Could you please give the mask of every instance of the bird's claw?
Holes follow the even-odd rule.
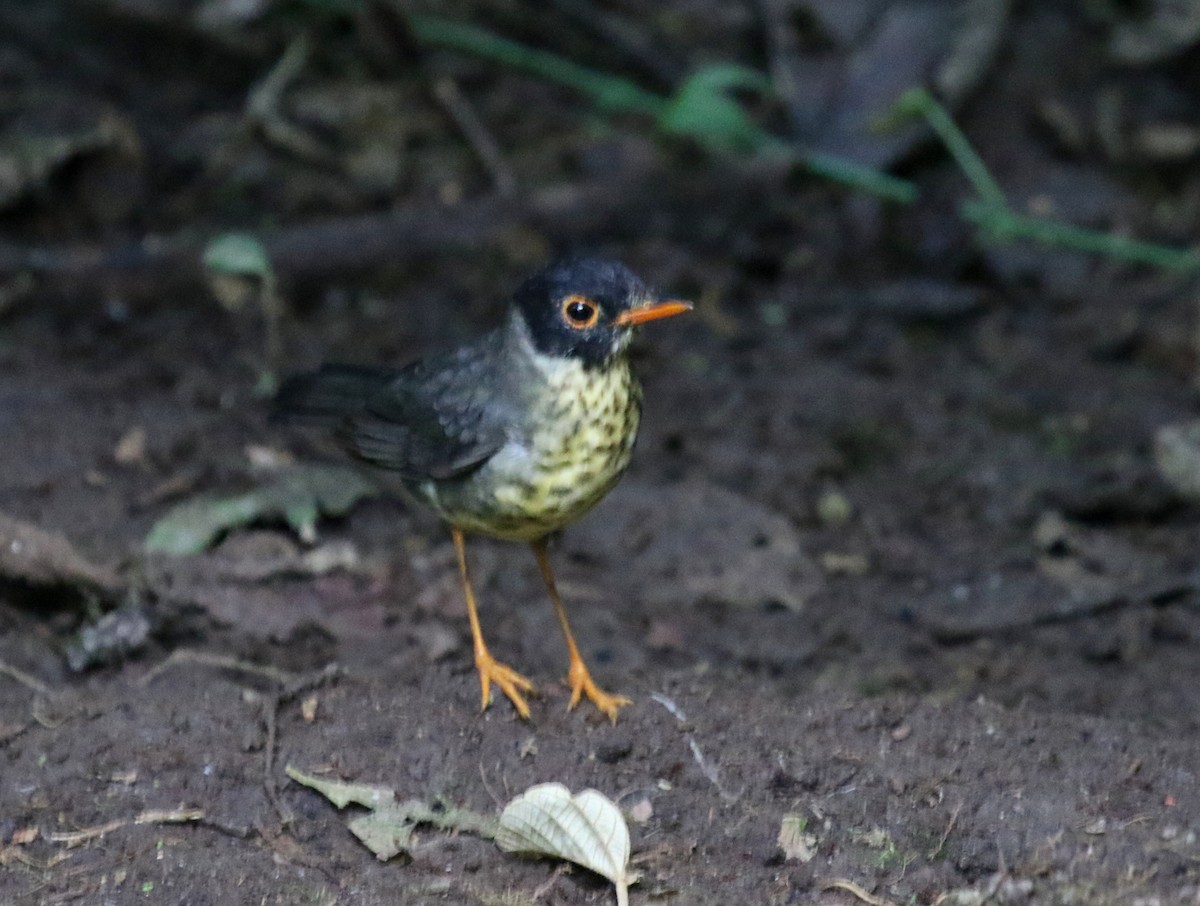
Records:
[[[632,704],[632,700],[621,695],[607,693],[598,687],[592,679],[586,666],[581,660],[571,663],[568,675],[568,683],[572,692],[567,710],[574,709],[585,695],[612,723],[616,723],[619,709]]]
[[[535,691],[533,683],[527,678],[484,652],[476,655],[476,664],[481,683],[481,711],[486,710],[491,702],[490,687],[493,682],[513,704],[520,716],[525,719],[530,719],[530,710],[522,692],[531,693]]]

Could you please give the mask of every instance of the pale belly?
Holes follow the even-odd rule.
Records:
[[[539,429],[526,437],[514,438],[478,470],[458,480],[423,483],[412,489],[425,500],[449,523],[461,529],[513,540],[532,540],[553,532],[583,515],[612,489],[630,462],[640,419],[640,388],[625,374],[624,379],[604,386],[580,386],[575,394],[564,395],[570,405],[549,405],[538,416]]]

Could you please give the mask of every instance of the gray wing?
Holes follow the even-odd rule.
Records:
[[[497,405],[493,398],[498,386],[497,364],[500,359],[499,337],[494,335],[443,356],[425,360],[388,375],[367,397],[359,409],[344,415],[337,427],[337,438],[354,456],[413,480],[452,478],[479,467],[498,451],[507,439],[505,407]]]

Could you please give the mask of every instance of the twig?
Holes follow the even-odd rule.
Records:
[[[8,676],[35,693],[29,712],[34,722],[46,729],[54,729],[64,724],[79,713],[78,704],[63,690],[55,690],[27,672],[4,661],[0,661],[0,673]],[[0,739],[0,744],[6,743],[27,730],[29,725],[17,729]],[[56,715],[53,706],[63,709],[64,703],[66,708]]]
[[[1060,609],[1048,613],[1022,614],[1013,618],[984,625],[927,620],[929,629],[934,639],[940,642],[957,644],[990,635],[1033,627],[1061,625],[1089,619],[1109,613],[1158,604],[1180,598],[1191,600],[1199,589],[1197,580],[1189,575],[1120,588],[1109,594],[1089,597],[1063,604]]]
[[[510,197],[515,194],[517,187],[516,177],[501,151],[500,147],[452,78],[443,76],[434,78],[431,87],[431,91],[466,139],[491,176],[497,191],[502,197]]]
[[[8,676],[42,697],[53,699],[60,694],[32,675],[4,661],[0,661],[0,673]]]
[[[251,90],[246,103],[245,115],[250,124],[260,130],[264,138],[278,147],[304,161],[325,165],[335,163],[335,156],[310,135],[287,120],[280,110],[283,93],[302,71],[308,60],[310,49],[307,35],[301,34],[290,43],[282,56],[266,76]]]
[[[21,846],[13,845],[0,846],[0,868],[16,863],[26,868],[44,875],[56,866],[72,857],[68,852],[57,852],[44,859],[36,859],[28,855]],[[36,891],[27,892],[31,895]]]
[[[485,246],[510,234],[514,225],[524,225],[554,238],[559,248],[586,243],[600,236],[645,236],[644,210],[629,201],[653,195],[657,210],[708,211],[734,197],[743,200],[773,191],[792,164],[782,158],[763,158],[719,168],[711,180],[679,179],[669,168],[639,162],[616,175],[583,183],[552,185],[508,200],[492,195],[455,205],[423,204],[396,210],[333,218],[288,227],[259,236],[272,265],[281,278],[314,278],[369,268],[383,262],[419,260],[435,252]],[[205,280],[202,257],[208,241],[189,231],[170,237],[150,237],[125,246],[102,248],[86,246],[26,246],[0,241],[0,279],[25,271],[66,288],[104,285],[155,301],[171,298],[165,287]]]
[[[731,802],[740,798],[740,794],[727,790],[721,782],[719,770],[717,766],[706,759],[692,734],[688,734],[687,740],[695,760],[704,776],[714,785],[722,799]]]
[[[44,835],[49,842],[63,843],[69,846],[73,846],[102,837],[111,832],[127,825],[128,821],[119,819],[115,819],[105,823],[72,832],[52,832]]]
[[[263,787],[267,797],[276,811],[282,826],[287,827],[293,823],[294,815],[290,808],[280,797],[274,774],[274,761],[277,731],[277,713],[281,703],[279,696],[266,696],[261,699],[262,707],[262,718],[266,731],[266,738],[264,744],[263,778]]]
[[[960,813],[964,805],[960,802],[954,809],[951,815],[946,827],[938,841],[937,845],[928,852],[927,858],[931,860],[935,858],[941,853],[945,846],[951,833],[957,822]]]
[[[414,205],[405,209],[334,218],[289,227],[260,237],[273,266],[281,276],[312,277],[368,268],[380,262],[418,259],[435,251],[484,245],[506,235],[516,223],[525,223],[569,243],[612,231],[623,218],[629,218],[629,201],[654,183],[662,185],[669,174],[660,169],[647,167],[583,185],[554,185],[512,201],[494,195],[456,205]],[[101,278],[130,290],[137,280],[146,285],[146,295],[164,299],[163,284],[172,281],[199,282],[205,277],[201,259],[208,242],[189,231],[170,237],[151,237],[114,249],[85,246],[29,246],[0,242],[0,278],[25,273],[86,286]],[[760,170],[751,169],[741,182],[764,183]]]
[[[180,808],[171,810],[152,809],[144,811],[135,817],[133,821],[134,824],[187,823],[202,821],[205,817],[204,811],[200,809],[191,809]]]
[[[530,902],[537,904],[546,896],[551,892],[560,879],[571,871],[571,865],[565,862],[558,865],[551,874],[549,878],[535,889],[530,896]]]
[[[343,673],[338,664],[328,664],[319,671],[308,676],[294,679],[276,694],[261,697],[263,708],[263,719],[266,731],[264,747],[263,782],[268,799],[274,807],[283,825],[288,826],[294,822],[294,814],[279,795],[274,769],[277,734],[277,715],[281,707],[298,696],[335,679]]]
[[[893,901],[872,894],[856,883],[846,879],[833,879],[825,882],[821,885],[823,890],[843,890],[870,906],[897,906]]]
[[[484,789],[492,799],[498,809],[503,808],[505,801],[496,795],[492,789],[487,777],[482,761],[478,763],[479,772]]]
[[[103,824],[71,832],[52,832],[45,835],[47,841],[74,846],[97,839],[128,825],[201,822],[205,819],[205,811],[198,809],[179,808],[171,810],[147,810],[140,813],[131,820],[115,819]]]
[[[198,824],[231,837],[242,840],[249,839],[257,834],[257,830],[251,827],[234,825],[205,816],[198,820]]]
[[[262,123],[277,116],[278,108],[284,92],[289,84],[299,75],[306,63],[309,55],[309,43],[306,35],[301,34],[289,44],[284,53],[264,78],[251,89],[246,102],[246,115],[256,122]]]
[[[301,676],[269,666],[246,661],[230,656],[188,649],[179,649],[141,679],[141,685],[146,686],[167,669],[185,664],[194,664],[221,669],[234,670],[265,678],[282,687],[273,693],[264,694],[252,692],[253,699],[261,703],[266,738],[264,743],[263,784],[268,799],[276,811],[282,824],[286,826],[293,822],[295,816],[279,796],[274,770],[277,736],[277,715],[281,707],[298,696],[340,676],[343,672],[338,664],[329,664],[313,674]]]
[[[415,60],[427,82],[431,96],[456,126],[491,177],[498,194],[507,198],[515,194],[517,186],[516,178],[500,147],[454,79],[446,75],[439,75],[429,58],[424,46],[414,35],[409,21],[397,3],[384,0],[369,0],[360,7],[360,35],[366,48],[375,58],[376,63],[391,74],[398,74],[402,62],[406,66]]]
[[[722,799],[728,802],[737,801],[741,794],[727,790],[721,782],[719,768],[705,757],[693,733],[687,732],[685,737],[691,752],[701,772],[713,785]],[[660,693],[652,693],[651,698],[663,706],[682,726],[687,726],[686,714],[673,700]]]
[[[687,718],[686,714],[673,700],[662,694],[658,693],[652,693],[650,697],[664,707],[674,717],[681,723],[687,723]]]

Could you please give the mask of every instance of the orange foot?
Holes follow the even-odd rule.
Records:
[[[480,676],[482,692],[481,701],[481,710],[486,710],[491,701],[490,689],[492,681],[509,698],[521,717],[526,719],[530,719],[530,709],[521,692],[533,693],[534,687],[531,681],[508,666],[495,660],[487,651],[476,653],[476,666]]]
[[[592,679],[586,666],[582,660],[573,660],[569,669],[568,678],[571,694],[568,710],[573,709],[580,701],[584,694],[615,725],[620,708],[632,704],[631,700],[625,696],[609,694],[600,689]]]

